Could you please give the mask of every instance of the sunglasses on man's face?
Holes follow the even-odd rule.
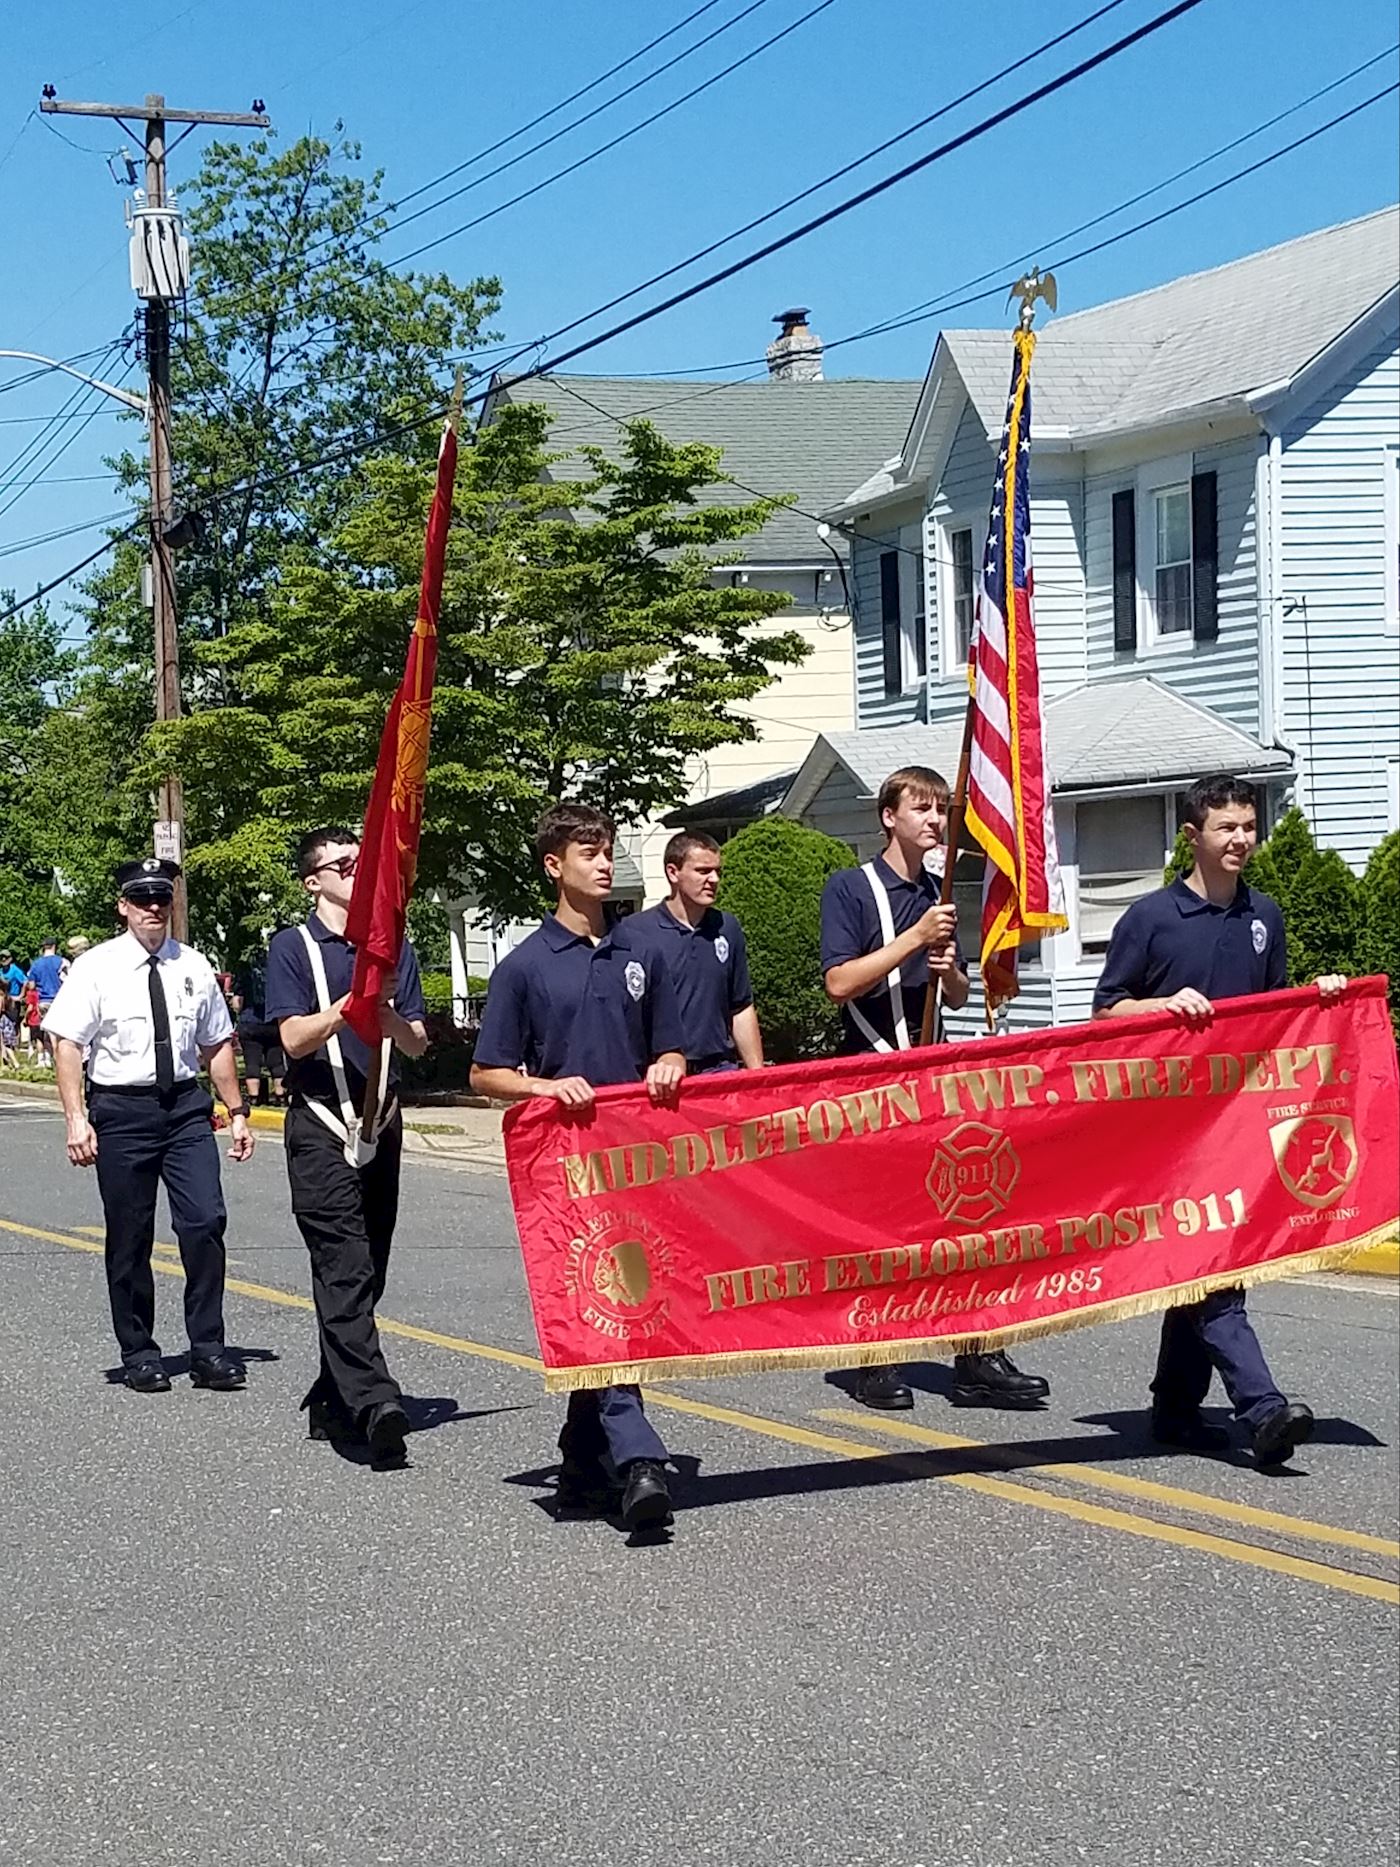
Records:
[[[317,866],[311,873],[320,873],[328,871],[334,871],[343,878],[348,878],[354,874],[358,863],[358,855],[354,856],[344,856]]]
[[[124,897],[130,904],[144,908],[170,908],[172,897],[165,892],[141,889],[127,890]]]

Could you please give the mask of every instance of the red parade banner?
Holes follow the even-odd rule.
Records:
[[[1193,1033],[1165,1013],[1000,1038],[687,1079],[677,1108],[654,1108],[640,1086],[604,1088],[581,1120],[544,1098],[512,1107],[504,1123],[510,1180],[548,1389],[561,1390],[669,1377],[867,1365],[980,1349],[1199,1300],[1209,1291],[1317,1270],[1397,1231],[1397,1062],[1383,979],[1367,979],[1327,1007],[1311,987],[1218,1003],[1209,1027]]]

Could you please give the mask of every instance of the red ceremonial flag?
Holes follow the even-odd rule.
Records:
[[[414,882],[422,824],[431,722],[431,704],[437,654],[437,628],[457,460],[456,407],[443,432],[435,490],[427,527],[419,604],[402,679],[385,722],[361,843],[361,852],[347,923],[347,938],[357,951],[352,987],[345,1009],[346,1024],[372,1048],[380,1043],[380,998],[387,984],[393,981],[406,932],[406,913]]]
[[[1066,928],[1048,772],[1035,637],[1029,499],[1031,409],[1030,368],[1036,338],[1028,329],[1015,332],[1013,370],[994,490],[969,671],[973,700],[973,726],[966,809],[967,825],[988,856],[983,896],[980,963],[989,1021],[998,1005],[1016,994],[1016,950],[1023,940]]]

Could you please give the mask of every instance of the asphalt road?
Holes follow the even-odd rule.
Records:
[[[1371,1867],[1397,1859],[1397,1301],[1395,1285],[1343,1278],[1272,1285],[1251,1302],[1283,1386],[1316,1407],[1320,1431],[1285,1475],[1262,1476],[1244,1459],[1157,1456],[1141,1437],[1153,1321],[1056,1338],[1021,1358],[1055,1382],[1050,1408],[1036,1415],[953,1411],[931,1364],[915,1412],[881,1422],[817,1374],[669,1385],[651,1403],[683,1474],[675,1538],[636,1546],[608,1522],[554,1521],[547,1482],[562,1403],[542,1394],[504,1182],[418,1162],[406,1166],[401,1227],[384,1308],[387,1348],[418,1422],[409,1469],[381,1474],[303,1439],[297,1404],[315,1363],[304,1257],[288,1211],[280,1146],[224,1174],[231,1209],[229,1335],[250,1361],[247,1391],[136,1397],[104,1378],[112,1362],[93,1179],[67,1167],[50,1109],[0,1108],[0,1356],[5,1392],[0,1630],[0,1861],[48,1867],[132,1867],[234,1861],[254,1867],[664,1867],[1150,1867]],[[167,1252],[157,1297],[167,1355],[181,1351],[178,1275]]]

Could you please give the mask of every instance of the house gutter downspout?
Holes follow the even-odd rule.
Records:
[[[1298,802],[1303,803],[1305,780],[1298,749],[1286,734],[1284,666],[1285,603],[1282,510],[1282,436],[1278,430],[1269,431],[1266,481],[1268,506],[1267,543],[1267,597],[1261,635],[1261,741],[1288,753],[1298,774]]]

